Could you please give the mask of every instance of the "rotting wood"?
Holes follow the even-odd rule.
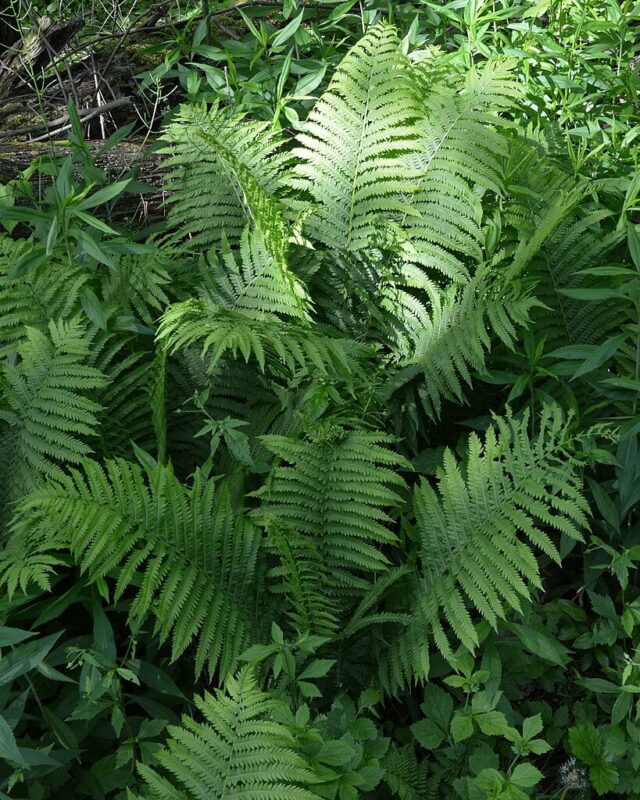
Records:
[[[8,98],[15,86],[28,84],[33,73],[49,63],[52,55],[56,55],[85,23],[80,16],[61,23],[55,23],[49,16],[43,16],[38,20],[37,25],[28,32],[22,41],[18,41],[4,51],[0,68],[0,98]]]

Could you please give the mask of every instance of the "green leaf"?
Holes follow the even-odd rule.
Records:
[[[322,743],[323,744],[316,756],[316,760],[323,764],[331,766],[342,766],[348,763],[354,757],[354,749],[347,742],[340,740],[333,740]]]
[[[523,737],[528,740],[533,738],[543,730],[543,724],[541,714],[539,713],[534,716],[526,718],[523,723]]]
[[[421,746],[428,750],[437,749],[444,740],[446,736],[446,732],[441,729],[434,721],[427,719],[423,719],[411,725],[411,730],[415,738]]]
[[[251,663],[258,663],[276,653],[279,649],[277,644],[255,644],[248,648],[239,656],[239,660]]]
[[[616,785],[619,779],[619,775],[617,770],[612,764],[602,761],[590,766],[589,773],[589,777],[592,784],[598,795],[602,796],[610,792]]]
[[[303,10],[283,28],[278,33],[273,39],[271,43],[271,48],[276,48],[282,45],[292,37],[293,37],[300,26],[304,15],[304,10]]]
[[[631,693],[622,693],[617,698],[612,710],[611,722],[614,726],[618,724],[627,717],[631,709],[633,698]]]
[[[299,79],[293,92],[292,99],[301,99],[306,97],[320,85],[326,73],[327,66],[324,65],[318,69],[308,73]]]
[[[561,666],[566,666],[570,660],[569,651],[561,642],[547,634],[520,624],[514,623],[507,623],[506,627],[513,632],[528,651],[545,661]]]
[[[473,718],[478,725],[481,731],[486,735],[495,735],[499,736],[504,734],[510,727],[504,714],[498,711],[490,711],[477,714],[475,714]]]
[[[536,767],[529,763],[525,762],[517,765],[514,770],[511,776],[510,781],[516,785],[523,788],[530,788],[534,786],[542,780],[544,776]]]
[[[577,378],[594,370],[601,366],[612,357],[625,342],[627,337],[624,333],[607,340],[593,350],[591,354],[573,374],[572,380]]]
[[[93,291],[87,286],[83,286],[79,293],[81,304],[84,311],[89,318],[96,326],[102,330],[106,330],[107,326],[107,319],[105,311],[101,303]]]
[[[78,747],[78,740],[74,732],[70,726],[56,715],[54,712],[47,708],[43,708],[43,712],[47,723],[60,743],[66,749],[75,751]]]
[[[2,715],[0,717],[0,758],[14,763],[21,767],[26,767],[27,764],[17,745],[13,732]]]
[[[49,257],[46,252],[45,248],[37,247],[22,255],[18,260],[9,270],[6,277],[11,280],[24,277],[35,271],[48,261]]]
[[[314,659],[304,670],[300,675],[300,679],[311,679],[324,677],[330,670],[337,661],[334,659]]]
[[[100,231],[109,235],[118,236],[118,232],[111,227],[94,216],[78,210],[73,215],[78,218],[95,229]]]
[[[113,199],[125,191],[132,179],[126,179],[108,185],[99,190],[78,204],[78,208],[82,210],[87,210],[106,203]]]
[[[17,644],[29,638],[33,637],[36,633],[32,631],[27,631],[16,628],[0,626],[0,647],[5,647],[11,645]]]
[[[599,732],[592,723],[585,723],[580,725],[574,726],[569,729],[569,742],[571,750],[574,756],[587,765],[593,765],[601,761],[603,749],[602,740]]]
[[[114,267],[113,258],[104,251],[96,240],[90,235],[84,231],[76,229],[74,233],[79,245],[80,250],[93,258],[97,261],[104,264],[109,267]]]
[[[56,633],[28,643],[13,650],[0,659],[0,686],[7,684],[30,671],[44,659],[64,631],[60,631]]]
[[[454,742],[460,742],[468,738],[473,735],[473,718],[469,714],[461,712],[457,712],[452,719],[450,729]]]

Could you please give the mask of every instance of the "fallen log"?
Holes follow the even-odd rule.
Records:
[[[0,64],[0,99],[9,97],[13,89],[19,85],[30,85],[32,74],[48,64],[83,26],[84,22],[80,16],[61,23],[55,23],[49,16],[43,16],[38,20],[36,25],[27,33],[24,39],[5,49]]]
[[[71,128],[69,121],[70,117],[68,113],[55,119],[36,124],[26,128],[10,130],[0,130],[0,139],[14,138],[18,136],[28,135],[42,131],[49,131],[43,137],[39,137],[31,140],[31,142],[36,142],[51,136],[57,135]],[[110,112],[116,109],[131,103],[131,97],[122,97],[94,108],[84,109],[79,110],[78,115],[81,123],[85,123],[96,117]]]

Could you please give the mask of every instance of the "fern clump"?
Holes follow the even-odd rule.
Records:
[[[181,39],[140,83],[159,91],[151,112],[160,160],[108,182],[109,149],[123,145],[121,130],[96,147],[82,141],[94,117],[69,105],[65,157],[45,156],[0,192],[0,502],[0,797],[86,797],[149,800],[526,800],[584,795],[640,797],[639,631],[640,243],[636,134],[637,56],[623,51],[636,30],[626,3],[321,3],[284,2],[281,13],[270,3],[203,4],[202,14],[157,2],[152,16],[174,23]],[[160,182],[161,209],[136,179],[139,172]],[[70,79],[89,62],[77,51]],[[17,17],[18,44],[32,40]],[[130,212],[137,193],[143,193],[142,214]],[[97,108],[103,136],[112,119]]]
[[[549,533],[579,541],[588,523],[588,507],[582,490],[579,463],[572,454],[576,441],[569,421],[565,420],[557,406],[548,406],[537,421],[537,432],[530,436],[528,415],[519,420],[510,415],[495,421],[482,442],[476,434],[471,434],[463,471],[450,450],[445,452],[437,489],[424,480],[415,487],[413,501],[420,567],[413,584],[409,621],[395,643],[382,654],[380,678],[386,689],[393,691],[412,678],[427,680],[429,667],[426,637],[432,637],[439,652],[453,661],[452,643],[445,627],[471,652],[480,644],[470,608],[496,629],[511,609],[521,614],[525,602],[531,601],[531,589],[541,589],[540,569],[535,555],[538,551],[559,564],[559,550]]]

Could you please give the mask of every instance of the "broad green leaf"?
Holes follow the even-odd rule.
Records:
[[[2,715],[0,715],[0,758],[12,762],[17,765],[25,768],[27,765],[16,742],[13,732]]]
[[[0,657],[0,686],[7,684],[28,672],[43,660],[63,633],[63,630],[56,633],[20,646]]]

